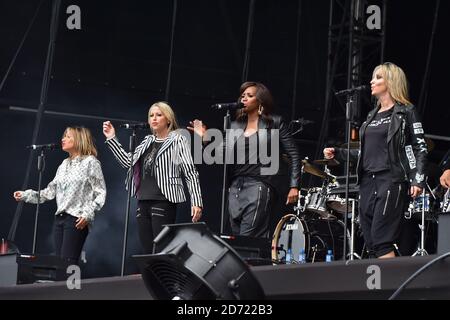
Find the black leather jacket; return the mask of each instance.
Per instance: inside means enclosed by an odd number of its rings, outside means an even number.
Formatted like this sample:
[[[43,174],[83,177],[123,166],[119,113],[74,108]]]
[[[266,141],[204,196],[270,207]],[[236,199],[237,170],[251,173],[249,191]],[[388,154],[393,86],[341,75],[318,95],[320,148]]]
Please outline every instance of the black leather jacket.
[[[298,188],[300,182],[301,164],[300,155],[294,140],[293,139],[291,133],[286,124],[279,115],[271,115],[271,120],[264,119],[260,116],[258,123],[258,130],[259,140],[261,144],[271,145],[271,134],[268,132],[267,135],[262,133],[267,131],[262,129],[279,129],[279,139],[280,145],[279,162],[280,168],[282,164],[281,155],[281,151],[284,151],[287,155],[289,159],[289,188]],[[230,129],[239,129],[245,131],[248,120],[244,119],[242,120],[238,120],[231,122]],[[278,174],[268,176],[268,180],[271,185],[276,185],[276,181]],[[230,148],[234,146],[234,144],[230,144]]]
[[[427,146],[425,140],[423,128],[414,106],[409,106],[397,104],[394,107],[388,131],[388,138],[387,138],[389,158],[389,165],[393,178],[393,182],[408,182],[412,185],[424,188],[426,184],[425,170],[427,159]],[[360,131],[360,146],[359,150],[354,149],[350,151],[350,159],[357,160],[357,165],[358,185],[363,173],[361,159],[364,155],[361,154],[364,149],[364,136],[367,126],[373,119],[380,108],[378,107],[369,112],[367,119],[361,126]],[[342,161],[346,161],[346,149],[339,148],[335,148],[336,159]]]

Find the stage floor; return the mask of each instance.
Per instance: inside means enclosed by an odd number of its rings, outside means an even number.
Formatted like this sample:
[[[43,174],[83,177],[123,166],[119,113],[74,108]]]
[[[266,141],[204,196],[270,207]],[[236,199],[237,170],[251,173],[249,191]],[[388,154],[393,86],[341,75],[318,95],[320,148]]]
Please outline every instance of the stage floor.
[[[397,288],[415,272],[438,256],[425,256],[423,257],[402,257],[384,260],[374,259],[347,261],[337,261],[329,263],[298,264],[271,266],[259,266],[251,267],[252,271],[261,284],[268,299],[388,299]],[[69,290],[65,281],[48,283],[39,283],[0,287],[0,299],[20,300],[25,299],[65,299],[70,300],[75,299],[86,300],[95,299],[110,300],[154,300],[146,288],[141,276],[137,274],[123,277],[113,277],[81,280],[81,289]],[[407,287],[398,297],[398,299],[450,299],[450,259],[444,259],[437,262],[427,269],[413,281]]]

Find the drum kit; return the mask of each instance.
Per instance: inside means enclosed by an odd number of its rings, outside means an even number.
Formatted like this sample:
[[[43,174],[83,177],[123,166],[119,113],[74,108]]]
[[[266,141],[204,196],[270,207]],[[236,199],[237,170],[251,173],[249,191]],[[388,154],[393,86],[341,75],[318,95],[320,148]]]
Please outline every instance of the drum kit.
[[[334,256],[335,260],[344,260],[344,242],[346,249],[345,260],[362,259],[365,254],[365,247],[359,222],[358,209],[359,189],[355,181],[349,179],[348,205],[346,201],[345,177],[332,176],[328,167],[340,165],[337,161],[324,159],[309,161],[306,157],[302,162],[302,177],[305,172],[322,179],[322,186],[305,189],[300,187],[298,203],[294,208],[296,213],[283,216],[276,226],[272,241],[272,260],[276,263],[295,263],[299,261],[312,263],[326,260],[326,255],[331,251]],[[438,213],[450,213],[450,189],[435,193],[428,185],[428,191],[424,190],[422,194],[411,201],[408,209],[405,213],[405,218],[420,221],[421,239],[417,250],[413,255],[427,255],[425,248],[425,220],[437,222]],[[324,166],[324,170],[319,169],[318,166]],[[297,260],[300,254],[302,258]],[[357,177],[349,176],[353,179]]]
[[[349,191],[348,206],[346,202],[345,188],[341,186],[342,179],[331,174],[328,167],[340,165],[338,161],[325,159],[315,160],[311,162],[306,157],[302,162],[302,177],[305,172],[322,179],[322,186],[305,189],[300,188],[298,201],[295,207],[296,214],[288,214],[282,217],[275,229],[272,242],[272,259],[278,263],[289,263],[286,257],[290,257],[292,262],[296,262],[295,257],[301,253],[305,255],[305,262],[314,262],[325,261],[327,253],[332,252],[335,260],[343,259],[344,241],[347,248],[350,248],[349,259],[362,257],[354,251],[354,246],[356,241],[359,249],[363,248],[362,237],[355,238],[355,232],[358,227],[357,216],[358,188],[353,184]],[[350,217],[350,226],[345,228],[346,215]],[[324,166],[324,171],[317,167]]]

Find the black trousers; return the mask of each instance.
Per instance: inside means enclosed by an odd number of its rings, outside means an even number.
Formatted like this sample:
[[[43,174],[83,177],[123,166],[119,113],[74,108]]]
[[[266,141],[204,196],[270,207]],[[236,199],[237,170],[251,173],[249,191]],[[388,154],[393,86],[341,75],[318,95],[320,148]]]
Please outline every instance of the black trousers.
[[[78,264],[78,261],[84,244],[86,239],[89,232],[88,226],[81,230],[75,227],[77,218],[71,215],[65,213],[61,213],[56,215],[54,225],[54,236],[55,254],[60,257],[69,261],[74,264]]]
[[[408,188],[408,183],[394,183],[389,171],[374,173],[367,173],[362,176],[360,187],[359,211],[361,227],[366,245],[370,252],[377,257],[379,257],[395,250],[395,245],[399,238],[402,217],[409,203]]]
[[[166,200],[139,200],[136,215],[139,236],[141,244],[143,248],[144,254],[149,254],[153,253],[153,240],[160,232],[165,224],[171,224],[175,223],[176,215],[176,204]]]
[[[229,212],[231,228],[234,235],[239,235],[255,237],[269,237],[269,224],[271,213],[274,203],[275,198],[273,192],[269,186],[258,180],[250,177],[238,177],[233,180],[229,188],[228,203],[228,212]]]

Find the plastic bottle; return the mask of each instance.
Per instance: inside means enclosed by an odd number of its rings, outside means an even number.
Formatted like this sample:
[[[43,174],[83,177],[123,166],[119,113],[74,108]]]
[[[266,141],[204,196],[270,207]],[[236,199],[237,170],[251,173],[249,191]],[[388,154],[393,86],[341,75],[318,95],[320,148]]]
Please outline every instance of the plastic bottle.
[[[285,263],[287,264],[291,264],[292,262],[292,251],[290,247],[287,251],[286,256]]]
[[[300,251],[298,259],[298,263],[301,264],[306,263],[305,249],[303,247]]]
[[[333,255],[332,250],[328,250],[327,253],[326,258],[326,262],[330,262],[334,260],[334,259]]]

